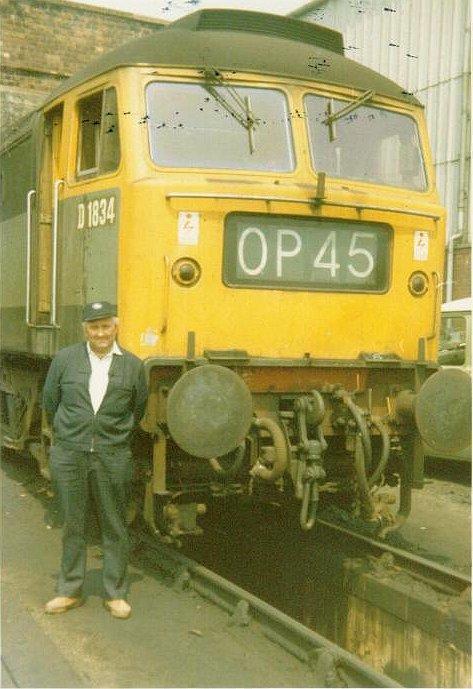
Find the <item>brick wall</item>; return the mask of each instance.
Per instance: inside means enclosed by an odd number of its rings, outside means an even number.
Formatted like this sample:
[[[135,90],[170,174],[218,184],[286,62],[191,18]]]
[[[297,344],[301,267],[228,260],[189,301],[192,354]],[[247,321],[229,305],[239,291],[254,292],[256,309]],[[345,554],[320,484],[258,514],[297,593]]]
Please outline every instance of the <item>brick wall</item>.
[[[40,105],[58,83],[80,69],[95,58],[130,40],[156,31],[163,22],[132,14],[59,0],[0,0],[1,53],[0,100],[0,114],[3,130],[7,131],[20,119]]]

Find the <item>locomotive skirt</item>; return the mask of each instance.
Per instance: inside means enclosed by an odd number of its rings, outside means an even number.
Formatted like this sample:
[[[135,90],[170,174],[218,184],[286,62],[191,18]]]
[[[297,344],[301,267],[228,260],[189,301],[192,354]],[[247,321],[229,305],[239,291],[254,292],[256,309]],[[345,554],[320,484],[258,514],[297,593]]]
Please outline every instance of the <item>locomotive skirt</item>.
[[[71,450],[55,444],[51,449],[50,462],[51,472],[64,520],[63,529],[63,551],[57,587],[58,596],[80,597],[86,570],[86,516],[89,488],[91,486],[98,513],[101,531],[103,552],[103,586],[106,599],[125,599],[127,591],[127,570],[130,548],[130,541],[126,524],[126,516],[129,500],[133,466],[130,448],[111,449],[88,452]]]

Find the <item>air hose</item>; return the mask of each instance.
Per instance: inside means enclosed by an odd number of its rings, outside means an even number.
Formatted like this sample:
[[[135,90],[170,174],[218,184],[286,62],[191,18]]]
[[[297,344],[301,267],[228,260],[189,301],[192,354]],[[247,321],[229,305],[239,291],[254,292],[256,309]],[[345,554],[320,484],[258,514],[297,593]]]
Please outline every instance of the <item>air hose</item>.
[[[386,427],[378,417],[372,415],[371,419],[373,426],[379,431],[382,443],[381,456],[378,465],[368,481],[370,487],[374,486],[378,481],[382,475],[386,467],[389,458],[390,448],[390,439],[388,431]]]
[[[372,456],[371,444],[369,431],[361,410],[353,401],[349,395],[345,391],[341,394],[341,398],[351,413],[357,425],[361,440],[362,448],[362,452],[355,451],[355,468],[357,476],[357,481],[360,493],[360,497],[366,518],[371,519],[375,512],[374,504],[371,495],[366,473],[366,463],[371,464]]]
[[[257,476],[268,482],[273,482],[282,476],[286,470],[288,463],[288,455],[286,441],[284,434],[278,423],[271,419],[266,417],[254,419],[253,425],[257,428],[266,430],[270,435],[272,439],[274,447],[274,460],[272,468],[270,469],[259,461],[252,467],[250,473],[253,477]]]

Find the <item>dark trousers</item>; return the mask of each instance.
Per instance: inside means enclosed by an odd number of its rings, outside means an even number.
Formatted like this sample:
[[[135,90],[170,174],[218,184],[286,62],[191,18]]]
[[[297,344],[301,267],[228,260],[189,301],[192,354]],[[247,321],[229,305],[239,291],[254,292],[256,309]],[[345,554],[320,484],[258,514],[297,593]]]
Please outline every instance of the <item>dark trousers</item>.
[[[126,525],[126,516],[132,476],[132,462],[130,449],[102,450],[94,452],[75,451],[56,445],[51,448],[50,466],[64,520],[63,531],[63,552],[57,588],[58,595],[73,597],[80,596],[86,569],[86,515],[89,485],[92,489],[101,528],[103,552],[103,584],[106,599],[125,599],[127,591],[127,566],[129,557],[130,543]]]

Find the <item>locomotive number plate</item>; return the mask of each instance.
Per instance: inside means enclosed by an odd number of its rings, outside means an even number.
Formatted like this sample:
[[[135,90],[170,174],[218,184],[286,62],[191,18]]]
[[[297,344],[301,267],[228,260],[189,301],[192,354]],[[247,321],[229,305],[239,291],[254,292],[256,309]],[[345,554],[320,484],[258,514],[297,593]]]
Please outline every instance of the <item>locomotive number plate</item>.
[[[118,204],[115,194],[108,192],[99,192],[85,195],[77,200],[76,211],[76,226],[78,230],[94,229],[99,228],[115,228],[117,224]]]
[[[389,226],[377,223],[360,223],[348,221],[337,221],[295,217],[233,213],[226,217],[224,244],[223,279],[226,285],[260,288],[341,291],[385,292],[388,286],[389,251],[391,231]]]

